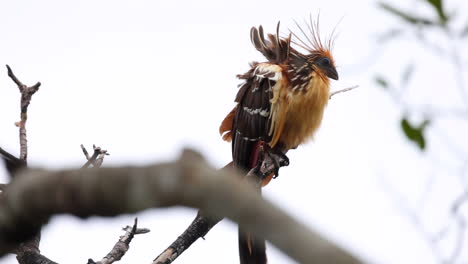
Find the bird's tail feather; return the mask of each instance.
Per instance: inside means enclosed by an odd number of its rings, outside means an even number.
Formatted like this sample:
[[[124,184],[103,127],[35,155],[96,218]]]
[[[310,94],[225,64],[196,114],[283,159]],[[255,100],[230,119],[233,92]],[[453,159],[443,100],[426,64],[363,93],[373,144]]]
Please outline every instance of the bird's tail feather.
[[[239,227],[239,248],[240,264],[266,264],[267,262],[265,240],[261,239],[255,239],[250,233],[242,231]]]

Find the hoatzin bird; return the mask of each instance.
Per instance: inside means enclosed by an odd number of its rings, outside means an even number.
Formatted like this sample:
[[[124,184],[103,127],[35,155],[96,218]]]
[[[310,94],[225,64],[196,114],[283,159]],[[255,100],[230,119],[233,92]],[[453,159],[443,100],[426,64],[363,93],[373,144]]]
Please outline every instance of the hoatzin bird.
[[[338,75],[330,49],[332,45],[331,39],[322,44],[318,31],[318,23],[310,23],[308,33],[298,26],[306,40],[302,40],[291,32],[288,37],[279,37],[279,22],[275,35],[271,34],[265,39],[262,26],[251,28],[251,40],[255,48],[265,56],[266,62],[253,62],[249,71],[238,76],[243,82],[240,87],[235,100],[237,104],[220,125],[220,133],[226,141],[232,141],[232,153],[234,166],[245,171],[255,167],[259,161],[259,148],[266,149],[268,153],[281,157],[289,162],[285,154],[288,150],[293,149],[312,137],[321,123],[324,110],[329,98],[330,78],[338,81]],[[250,235],[239,230],[239,251],[241,264],[266,263],[265,242],[253,239]],[[290,42],[305,50],[305,54],[292,47]],[[262,185],[266,185],[274,175],[268,175]]]

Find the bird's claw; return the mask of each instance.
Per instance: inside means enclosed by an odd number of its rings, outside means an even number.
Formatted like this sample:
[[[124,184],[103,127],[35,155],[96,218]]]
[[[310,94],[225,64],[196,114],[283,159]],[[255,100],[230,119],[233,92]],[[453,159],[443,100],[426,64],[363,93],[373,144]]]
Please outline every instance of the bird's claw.
[[[289,164],[289,158],[283,153],[279,151],[275,151],[270,149],[270,150],[265,151],[265,159],[263,160],[270,159],[272,164],[273,164],[273,169],[268,170],[263,173],[263,177],[267,177],[269,175],[273,172],[274,174],[273,178],[277,178],[279,175],[279,170],[281,167],[288,166]],[[268,163],[268,162],[269,161],[265,162]]]

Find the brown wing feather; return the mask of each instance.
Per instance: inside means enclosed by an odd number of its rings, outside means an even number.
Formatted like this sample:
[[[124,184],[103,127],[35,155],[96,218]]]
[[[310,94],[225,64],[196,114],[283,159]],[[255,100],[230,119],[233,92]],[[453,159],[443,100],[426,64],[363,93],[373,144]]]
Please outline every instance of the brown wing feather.
[[[234,118],[237,107],[236,105],[231,111],[224,119],[221,124],[219,130],[219,132],[222,137],[222,139],[228,142],[231,142],[232,140],[232,130]]]
[[[269,63],[255,63],[251,65],[251,69],[247,73],[237,76],[241,79],[245,79],[245,83],[241,86],[235,100],[238,104],[235,109],[224,120],[220,128],[220,133],[224,133],[223,139],[228,140],[232,139],[232,152],[234,165],[239,168],[246,169],[250,169],[253,149],[257,141],[263,141],[269,143],[273,147],[278,140],[285,122],[287,108],[285,103],[286,93],[285,89],[286,81],[283,77],[283,69],[280,65],[289,60],[291,35],[287,38],[281,39],[279,35],[279,22],[276,31],[276,35],[269,34],[266,41],[262,26],[251,28],[251,39],[253,46],[268,59]]]
[[[258,29],[254,27],[251,30],[251,39],[252,43],[256,49],[260,52],[267,58],[269,62],[277,64],[283,63],[288,59],[289,55],[290,46],[291,38],[291,34],[286,38],[282,39],[279,35],[279,31],[280,23],[278,22],[276,33],[276,35],[268,34],[269,41],[265,39],[262,26],[259,26]]]
[[[257,141],[262,141],[269,142],[271,138],[268,127],[271,108],[270,100],[273,96],[272,88],[276,82],[266,77],[258,77],[255,72],[256,66],[245,75],[249,76],[241,87],[236,98],[238,104],[235,111],[233,123],[232,136],[232,144],[233,160],[236,167],[242,168],[247,170],[250,166],[250,161],[252,153],[252,149]]]

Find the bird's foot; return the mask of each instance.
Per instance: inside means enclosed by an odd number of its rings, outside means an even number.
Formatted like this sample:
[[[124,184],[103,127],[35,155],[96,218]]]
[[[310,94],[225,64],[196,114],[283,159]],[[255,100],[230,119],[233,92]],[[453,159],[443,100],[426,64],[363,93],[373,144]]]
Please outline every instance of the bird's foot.
[[[288,166],[289,164],[289,158],[283,153],[279,151],[269,152],[268,154],[273,161],[274,163],[274,174],[273,178],[277,178],[279,175],[279,169],[284,166]]]
[[[274,174],[273,178],[279,177],[279,168],[289,165],[289,159],[286,154],[281,151],[267,147],[268,148],[263,148],[262,154],[262,158],[258,161],[261,161],[257,166],[258,171],[262,174],[263,178],[269,177],[272,173]]]

